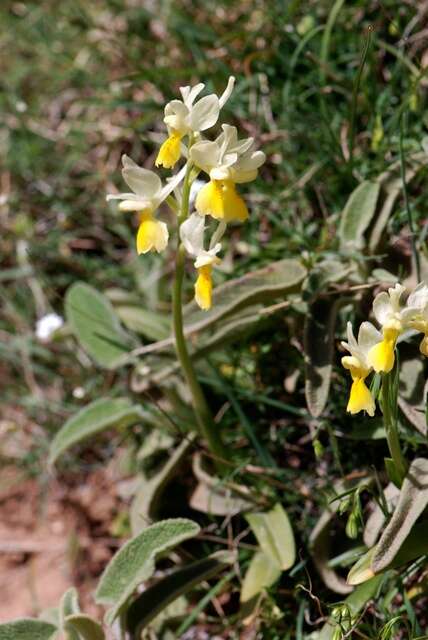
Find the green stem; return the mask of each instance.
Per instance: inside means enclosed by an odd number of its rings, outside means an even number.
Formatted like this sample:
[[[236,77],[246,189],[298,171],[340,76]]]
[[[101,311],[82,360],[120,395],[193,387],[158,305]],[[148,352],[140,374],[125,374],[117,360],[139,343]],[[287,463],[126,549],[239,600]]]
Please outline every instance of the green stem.
[[[391,392],[392,374],[388,373],[383,375],[382,384],[382,410],[387,441],[391,457],[401,482],[404,478],[407,471],[407,465],[401,449],[395,413],[392,409],[391,402],[393,394]]]
[[[400,158],[400,165],[402,185],[405,205],[408,222],[411,238],[412,252],[416,271],[417,281],[421,282],[421,271],[419,255],[416,243],[416,234],[411,210],[408,195],[406,179],[404,146],[403,142],[404,138],[404,133],[405,125],[404,127],[405,112],[402,112],[400,119],[400,134],[399,138]]]
[[[206,440],[218,466],[221,468],[221,460],[227,458],[226,451],[219,434],[218,426],[214,422],[202,389],[200,385],[188,351],[183,329],[182,293],[185,270],[185,250],[178,237],[178,244],[177,248],[175,278],[173,290],[173,322],[176,352],[192,396],[193,407],[200,431]],[[178,219],[178,230],[188,215],[189,209],[191,163],[189,161],[184,179],[181,210]]]
[[[350,122],[349,145],[349,158],[351,165],[353,164],[355,133],[355,125],[357,106],[358,95],[363,71],[365,64],[371,41],[372,27],[369,26],[366,39],[364,45],[359,66],[355,84],[354,85],[352,100]]]

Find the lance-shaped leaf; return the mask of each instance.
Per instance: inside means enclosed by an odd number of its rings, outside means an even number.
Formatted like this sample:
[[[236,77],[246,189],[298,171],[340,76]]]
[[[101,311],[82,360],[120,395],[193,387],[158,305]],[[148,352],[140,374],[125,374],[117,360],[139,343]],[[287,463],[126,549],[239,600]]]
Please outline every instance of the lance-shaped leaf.
[[[115,311],[125,326],[132,331],[141,334],[150,340],[162,340],[168,337],[170,333],[170,318],[166,315],[158,313],[132,305],[120,305],[115,307]]]
[[[130,515],[132,533],[135,535],[147,527],[156,516],[159,504],[166,488],[173,478],[177,475],[193,444],[195,439],[194,435],[189,434],[171,455],[165,465],[152,478],[148,479],[144,478],[139,485],[134,499],[131,506]]]
[[[300,262],[294,259],[285,259],[273,263],[261,269],[249,273],[239,278],[231,280],[224,284],[215,288],[213,292],[213,305],[210,311],[206,312],[199,309],[195,302],[191,302],[185,309],[185,319],[186,331],[193,332],[201,330],[223,318],[237,311],[256,303],[272,301],[297,288],[302,281],[306,274],[306,270]]]
[[[386,196],[375,222],[371,231],[369,242],[369,249],[370,253],[375,253],[382,239],[383,233],[395,205],[397,199],[402,189],[402,177],[386,180],[384,179],[391,175],[391,170],[379,177],[379,182],[384,182],[384,188]],[[426,166],[426,161],[421,154],[414,154],[411,159],[411,163],[406,169],[405,179],[407,185],[416,176],[420,168]],[[395,165],[395,170],[399,169],[399,165]]]
[[[372,219],[375,212],[380,186],[378,182],[364,181],[352,192],[341,215],[338,232],[341,249],[349,247],[352,248],[361,248],[364,244],[364,233],[368,227]]]
[[[109,369],[115,368],[121,360],[132,348],[136,346],[134,340],[124,331],[114,310],[107,298],[94,288],[82,282],[77,282],[68,289],[65,300],[65,311],[67,320],[74,334],[84,349],[94,360],[99,366]]]
[[[428,504],[428,459],[417,458],[412,462],[402,485],[399,499],[392,517],[389,523],[376,546],[371,566],[375,573],[379,573],[390,565],[409,534],[413,526]]]
[[[229,552],[220,551],[187,566],[182,567],[172,572],[142,592],[130,606],[126,615],[126,626],[132,638],[140,638],[142,630],[164,609],[177,598],[191,591],[197,584],[218,574],[235,560],[235,555]]]
[[[281,575],[282,569],[272,557],[259,549],[254,555],[251,560],[243,581],[240,597],[240,601],[244,603],[248,602],[267,588],[274,584]]]
[[[305,319],[304,338],[305,364],[305,395],[308,408],[312,416],[319,417],[324,409],[329,394],[334,350],[334,332],[339,301],[332,302],[328,300],[318,300],[310,306],[309,311]]]
[[[191,302],[184,310],[184,332],[186,337],[194,339],[200,331],[211,329],[217,331],[216,325],[222,320],[222,325],[218,327],[218,332],[211,342],[197,347],[211,350],[226,339],[230,340],[261,321],[264,317],[261,305],[265,303],[269,303],[289,293],[297,291],[306,274],[306,269],[299,261],[292,259],[285,259],[272,263],[264,268],[248,273],[240,278],[230,280],[226,283],[215,288],[213,292],[214,303],[210,311],[201,311],[195,302]],[[171,352],[174,346],[174,337],[170,336],[164,340],[136,349],[133,355],[145,355],[150,353]],[[224,322],[225,317],[230,321],[226,330]],[[239,317],[234,317],[239,311]]]
[[[142,413],[140,407],[131,404],[131,401],[127,398],[100,398],[83,408],[76,414],[70,418],[56,434],[50,446],[49,464],[53,464],[62,453],[72,446],[102,431],[112,427],[124,428],[142,419]]]
[[[64,620],[64,627],[66,631],[76,633],[83,640],[104,640],[105,636],[104,632],[100,624],[89,616],[81,613],[78,613],[67,616]]]
[[[61,599],[59,608],[60,620],[62,625],[67,616],[81,612],[80,610],[77,590],[73,587],[65,592]]]
[[[398,568],[402,565],[412,561],[421,556],[428,554],[428,539],[426,534],[428,526],[428,521],[425,520],[415,525],[389,565],[383,569],[375,572],[373,568],[373,558],[376,551],[376,546],[365,553],[350,570],[347,579],[348,585],[358,585],[370,579],[376,575],[383,575],[385,571]]]
[[[231,486],[218,478],[209,474],[203,467],[201,454],[196,453],[193,458],[193,470],[195,475],[199,482],[191,496],[189,504],[194,509],[208,514],[225,516],[226,515],[233,515],[245,510],[249,510],[253,505],[246,497],[248,494],[248,488],[241,485],[235,485]]]
[[[367,519],[364,530],[363,535],[364,544],[369,548],[374,546],[384,528],[386,518],[384,512],[378,502],[373,501],[371,504],[372,511]],[[400,491],[395,484],[389,483],[384,491],[384,497],[390,513],[397,503]]]
[[[58,634],[58,628],[51,624],[42,620],[22,618],[4,624],[0,624],[0,640],[50,640]]]
[[[77,590],[73,587],[65,592],[61,599],[59,606],[59,621],[61,628],[67,640],[80,640],[80,637],[76,630],[72,628],[66,628],[65,624],[65,620],[67,616],[80,613],[80,610]]]
[[[269,512],[247,514],[246,518],[263,552],[271,557],[273,562],[276,562],[277,566],[283,570],[289,569],[295,563],[295,544],[294,537],[290,522],[286,513],[281,504],[277,503]]]
[[[163,520],[150,526],[141,533],[127,542],[118,552],[109,563],[101,576],[95,596],[97,603],[111,606],[106,615],[106,623],[110,625],[117,616],[125,602],[134,592],[137,586],[152,576],[155,568],[155,560],[158,555],[188,539],[197,535],[200,529],[198,525],[190,520],[182,518]]]

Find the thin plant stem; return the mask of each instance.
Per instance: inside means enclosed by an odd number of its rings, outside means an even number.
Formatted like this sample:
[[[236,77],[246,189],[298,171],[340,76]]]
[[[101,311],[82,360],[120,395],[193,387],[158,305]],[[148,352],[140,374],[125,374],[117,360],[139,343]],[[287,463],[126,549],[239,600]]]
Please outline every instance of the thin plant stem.
[[[175,279],[173,290],[173,323],[176,353],[191,393],[193,406],[198,425],[201,433],[206,440],[218,467],[222,467],[221,460],[226,458],[226,451],[221,439],[218,428],[214,421],[208,406],[205,396],[197,378],[188,350],[184,334],[182,299],[182,293],[185,270],[185,250],[178,236],[178,243],[176,257]],[[178,230],[187,217],[189,210],[191,164],[189,160],[184,180],[181,207],[178,217]]]
[[[353,90],[351,110],[350,121],[349,146],[349,158],[351,165],[353,162],[355,135],[355,125],[358,95],[361,82],[362,74],[365,64],[371,41],[372,29],[373,31],[371,24],[368,28],[367,35],[364,45],[361,57],[357,75]]]
[[[404,136],[405,122],[405,112],[402,112],[400,119],[400,134],[399,138],[400,158],[400,163],[402,186],[407,217],[411,238],[412,251],[416,272],[418,282],[421,282],[421,271],[419,255],[416,243],[416,235],[412,213],[410,207],[407,188],[405,168]]]
[[[386,435],[389,450],[398,475],[401,482],[404,478],[407,471],[407,465],[401,449],[397,425],[397,421],[391,406],[391,399],[392,395],[391,390],[392,377],[390,373],[383,375],[382,384],[382,410]]]

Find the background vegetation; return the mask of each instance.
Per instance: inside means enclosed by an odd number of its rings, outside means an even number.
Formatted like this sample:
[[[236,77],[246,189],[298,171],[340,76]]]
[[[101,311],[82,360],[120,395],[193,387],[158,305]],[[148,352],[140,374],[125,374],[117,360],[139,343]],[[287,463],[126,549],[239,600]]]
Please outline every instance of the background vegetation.
[[[240,513],[217,516],[195,510],[188,499],[196,484],[191,472],[193,452],[184,457],[184,470],[157,505],[156,516],[188,516],[200,523],[203,532],[184,551],[195,559],[226,547],[238,551],[241,568],[228,574],[216,592],[211,591],[221,578],[203,584],[191,594],[172,633],[191,631],[190,637],[306,638],[321,628],[333,605],[345,597],[333,592],[322,580],[309,553],[310,537],[338,479],[359,479],[371,468],[381,468],[387,445],[379,435],[380,419],[351,418],[345,414],[349,382],[339,363],[347,319],[366,320],[375,288],[398,279],[416,282],[400,165],[407,171],[409,204],[417,233],[423,272],[427,225],[425,206],[426,163],[422,143],[428,127],[426,104],[428,57],[425,3],[416,0],[373,2],[312,0],[216,2],[114,0],[6,2],[0,6],[0,148],[3,159],[0,170],[0,301],[0,371],[3,417],[0,423],[0,455],[8,489],[33,478],[43,497],[54,481],[47,467],[48,446],[64,421],[96,398],[129,396],[143,407],[145,419],[134,426],[106,434],[70,451],[58,464],[56,476],[66,495],[115,461],[106,489],[116,495],[118,478],[132,480],[139,472],[152,479],[192,427],[182,389],[151,384],[144,357],[135,365],[105,371],[77,344],[67,323],[50,343],[42,343],[35,334],[36,321],[52,310],[63,316],[66,290],[80,280],[105,293],[141,346],[168,334],[173,256],[137,256],[134,248],[135,220],[104,201],[106,193],[122,187],[119,166],[122,152],[150,169],[164,132],[161,109],[182,85],[203,81],[209,90],[222,91],[230,74],[237,76],[237,88],[223,111],[227,120],[255,139],[268,156],[257,182],[244,189],[251,211],[250,223],[233,229],[221,270],[216,271],[217,285],[283,258],[298,258],[309,271],[302,288],[292,298],[271,300],[255,323],[203,360],[199,373],[235,460],[228,480],[250,488],[250,500],[263,510],[280,501],[289,515],[297,545],[297,562],[269,591],[245,626],[238,615],[240,581],[257,542]],[[355,637],[376,638],[395,615],[400,619],[383,637],[415,637],[427,632],[424,565],[419,564],[403,575],[389,574],[375,603],[363,609]],[[333,335],[334,358],[328,401],[320,413],[307,405],[309,372],[304,370],[308,341],[303,329],[306,316],[328,317],[333,306],[338,313]],[[354,189],[364,180],[377,181],[381,175],[382,199],[361,245],[349,246],[338,235],[345,205]],[[126,490],[100,518],[90,519],[90,536],[109,535],[103,559],[130,535]],[[402,418],[409,455],[425,448],[425,438]],[[100,573],[102,561],[78,570],[75,558],[73,581],[80,587]],[[336,557],[350,545],[344,531],[350,508],[335,524]],[[395,197],[378,237],[372,235],[384,203],[394,188]],[[201,451],[202,443],[191,442],[191,452]],[[321,349],[314,337],[312,357]],[[89,558],[92,549],[75,551]],[[362,508],[371,496],[362,492]]]

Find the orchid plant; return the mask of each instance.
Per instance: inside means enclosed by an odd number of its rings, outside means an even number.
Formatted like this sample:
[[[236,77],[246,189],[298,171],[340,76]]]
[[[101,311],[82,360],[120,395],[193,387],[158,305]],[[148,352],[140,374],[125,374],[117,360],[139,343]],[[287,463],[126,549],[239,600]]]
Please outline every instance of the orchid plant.
[[[164,119],[169,135],[159,149],[155,164],[166,169],[174,169],[182,159],[184,165],[163,184],[160,177],[154,172],[139,166],[125,154],[122,159],[122,176],[132,192],[108,195],[106,200],[120,200],[119,210],[139,213],[139,225],[136,240],[137,253],[144,254],[153,251],[160,253],[166,249],[170,234],[167,224],[156,217],[160,205],[166,201],[176,218],[177,241],[173,298],[173,321],[176,351],[192,395],[194,409],[201,432],[206,438],[217,461],[225,457],[225,451],[195,372],[187,347],[183,330],[183,285],[186,255],[193,259],[197,275],[194,287],[196,304],[206,312],[212,307],[212,268],[220,263],[221,239],[227,230],[227,224],[248,220],[249,212],[244,200],[237,190],[236,185],[254,180],[265,159],[265,153],[254,149],[254,138],[239,139],[236,127],[223,123],[221,133],[212,141],[201,135],[218,123],[221,110],[231,95],[236,79],[231,76],[222,95],[211,94],[198,98],[206,85],[200,84],[180,88],[181,98],[172,100],[165,105]],[[201,171],[210,179],[198,192],[195,203],[195,211],[190,210],[190,189]],[[208,241],[209,248],[205,249],[204,236],[210,234],[208,218],[216,219],[217,225]]]

